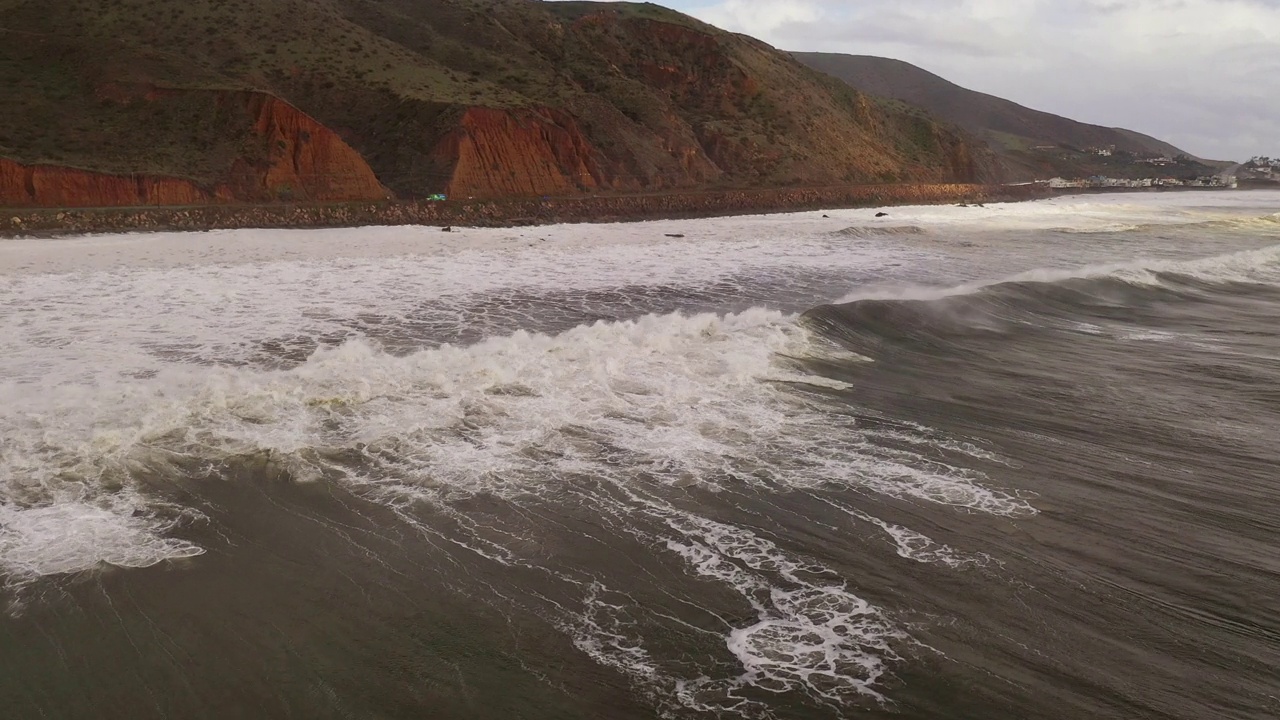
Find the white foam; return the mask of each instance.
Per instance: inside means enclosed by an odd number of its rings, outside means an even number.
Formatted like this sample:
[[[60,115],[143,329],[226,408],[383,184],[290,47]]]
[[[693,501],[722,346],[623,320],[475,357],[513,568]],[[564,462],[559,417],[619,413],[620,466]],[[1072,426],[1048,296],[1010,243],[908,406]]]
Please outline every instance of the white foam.
[[[663,681],[655,663],[643,645],[643,641],[621,618],[633,606],[607,602],[603,597],[608,590],[601,582],[590,582],[583,603],[583,610],[567,622],[561,622],[561,629],[569,635],[577,648],[602,665],[616,669],[632,677],[644,689]]]
[[[99,505],[73,501],[28,508],[0,504],[0,567],[12,582],[22,582],[38,576],[81,572],[105,565],[129,568],[149,567],[163,561],[197,556],[204,551],[190,542],[162,536],[173,524],[154,518],[142,502],[120,494]]]
[[[945,544],[939,543],[925,535],[905,527],[888,522],[862,511],[827,499],[827,503],[858,519],[876,526],[886,533],[895,545],[897,554],[901,557],[921,563],[938,563],[954,569],[960,569],[968,567],[982,567],[990,564],[995,561],[987,553],[966,553],[958,551]]]
[[[732,478],[787,487],[813,487],[834,483],[987,512],[1010,514],[1032,511],[1024,501],[983,485],[984,477],[913,455],[885,451],[851,422],[830,417],[810,399],[789,389],[794,383],[823,384],[774,361],[777,357],[804,356],[808,335],[789,317],[775,311],[754,310],[732,315],[650,316],[631,321],[582,326],[555,336],[519,333],[463,347],[445,346],[398,358],[359,340],[319,352],[300,366],[287,372],[205,367],[163,373],[146,382],[123,383],[94,392],[78,385],[60,386],[0,411],[0,426],[7,440],[0,467],[11,480],[0,491],[29,505],[47,504],[73,489],[81,498],[109,497],[138,472],[180,472],[173,462],[223,463],[250,456],[268,458],[271,467],[298,480],[326,477],[351,480],[352,468],[340,458],[354,450],[379,469],[373,480],[395,493],[416,492],[440,499],[477,492],[514,493],[537,491],[559,472],[602,471],[620,458],[662,482],[718,484]]]
[[[623,450],[692,470],[721,463],[726,456],[754,460],[758,440],[809,444],[799,431],[815,416],[785,390],[766,381],[841,386],[776,365],[775,355],[803,355],[808,335],[788,317],[774,311],[754,310],[735,315],[649,316],[632,321],[582,326],[555,336],[519,333],[463,347],[446,346],[401,357],[389,355],[360,340],[320,351],[298,368],[287,371],[213,369],[197,374],[161,376],[148,395],[135,386],[87,405],[80,388],[42,398],[48,414],[5,415],[15,439],[40,431],[43,450],[28,436],[34,472],[54,445],[75,459],[96,453],[101,461],[160,445],[167,451],[230,454],[268,450],[289,456],[303,449],[385,442],[420,444],[436,477],[470,483],[500,470],[544,468],[545,459],[525,459],[520,450],[533,446],[570,458],[580,454],[564,430],[582,427]],[[858,440],[827,460],[854,463],[869,445]],[[473,434],[465,441],[454,434],[461,423]]]
[[[977,446],[972,440],[952,438],[927,426],[903,418],[889,418],[873,415],[873,426],[862,431],[867,438],[884,440],[937,450],[939,449],[998,464],[1014,467],[1010,460],[989,449]]]
[[[422,228],[379,228],[305,233],[278,231],[250,234],[242,231],[191,236],[139,236],[0,243],[0,378],[10,382],[105,382],[124,377],[145,377],[176,363],[206,362],[257,365],[273,360],[266,344],[304,357],[319,345],[382,334],[394,341],[398,326],[502,335],[529,321],[514,304],[516,295],[615,290],[641,304],[640,309],[614,308],[625,315],[645,314],[638,286],[706,288],[734,303],[739,277],[750,276],[754,282],[784,282],[795,274],[827,272],[838,266],[868,272],[926,256],[921,252],[889,251],[870,243],[834,239],[817,232],[778,242],[767,223],[730,239],[692,231],[687,239],[662,239],[660,226],[609,226],[609,244],[599,242],[605,230],[588,226],[535,230],[552,238],[531,247],[513,231],[473,230],[449,235],[458,246],[440,246],[441,233]],[[483,333],[496,316],[508,321]],[[322,257],[345,248],[353,256]],[[601,300],[588,299],[583,313]],[[37,267],[61,272],[35,273]]]
[[[522,550],[495,547],[482,533],[495,528],[482,528],[454,514],[448,506],[439,507],[468,530],[468,536],[453,543],[501,565],[535,571],[581,593],[580,601],[556,601],[541,592],[536,596],[546,604],[537,611],[572,639],[575,646],[594,660],[625,674],[664,711],[679,708],[708,712],[732,711],[738,717],[770,717],[770,707],[743,694],[748,687],[775,693],[796,692],[835,705],[861,697],[883,700],[875,685],[897,657],[892,644],[908,637],[881,611],[852,592],[831,568],[788,552],[748,528],[722,523],[678,508],[625,477],[612,477],[606,471],[600,480],[613,486],[608,492],[588,491],[585,501],[644,546],[665,549],[683,559],[693,576],[733,589],[751,609],[756,619],[730,623],[718,637],[737,666],[725,672],[723,663],[694,676],[685,663],[664,666],[646,646],[645,628],[659,622],[674,623],[677,631],[713,635],[714,631],[691,625],[607,586],[597,575],[547,564],[545,558],[522,556]],[[681,589],[677,582],[663,587],[664,593],[676,598]],[[438,530],[415,523],[425,532],[438,538]],[[512,536],[514,547],[527,547],[522,538]],[[526,600],[515,599],[516,604],[534,610]]]
[[[327,477],[396,508],[415,500],[431,503],[459,523],[451,544],[508,567],[538,568],[517,539],[477,526],[449,505],[455,499],[484,493],[506,498],[556,497],[566,476],[590,476],[629,500],[611,505],[606,491],[588,499],[626,527],[642,527],[635,518],[657,521],[666,531],[642,538],[683,558],[693,574],[735,590],[754,608],[755,619],[726,628],[721,642],[740,667],[736,674],[664,675],[629,613],[637,612],[598,580],[588,583],[568,572],[547,572],[582,597],[580,605],[562,604],[548,617],[587,655],[693,707],[751,709],[741,692],[746,687],[801,693],[829,702],[879,696],[875,686],[893,660],[892,641],[904,636],[885,616],[843,584],[834,571],[793,555],[752,531],[678,510],[654,496],[663,489],[695,483],[716,491],[747,482],[775,491],[826,486],[851,486],[979,511],[1006,513],[1033,511],[1021,500],[983,486],[981,476],[945,466],[908,450],[889,450],[852,420],[830,417],[819,399],[794,383],[812,383],[786,359],[805,356],[809,337],[790,315],[759,309],[731,315],[666,315],[582,326],[557,335],[518,333],[463,347],[444,346],[399,358],[359,340],[321,351],[291,370],[201,368],[197,372],[167,373],[85,402],[84,389],[74,386],[45,397],[35,413],[1,415],[19,445],[3,458],[33,496],[74,485],[107,502],[116,492],[93,483],[139,471],[165,474],[173,461],[218,464],[252,456],[299,480]],[[22,531],[21,543],[3,546],[7,562],[44,574],[89,568],[96,562],[143,564],[197,553],[200,549],[165,537],[166,527],[122,513],[89,513],[49,497],[48,532]],[[69,541],[52,531],[75,511],[97,524],[72,534],[94,542]],[[360,466],[343,459],[359,453]],[[934,447],[919,437],[922,453]]]
[[[558,428],[604,422],[621,438],[634,437],[638,452],[667,443],[673,450],[658,461],[677,468],[681,455],[707,456],[722,447],[714,432],[701,433],[687,406],[713,412],[699,385],[712,373],[728,387],[767,379],[839,385],[778,368],[754,374],[763,352],[729,353],[731,343],[698,344],[701,332],[736,334],[732,325],[700,318],[671,333],[649,331],[660,319],[579,329],[557,339],[505,329],[528,321],[513,299],[518,295],[615,290],[625,300],[639,286],[719,287],[714,292],[731,297],[737,277],[776,278],[841,265],[872,270],[899,256],[828,235],[828,221],[787,217],[500,230],[466,229],[446,235],[431,228],[371,228],[312,231],[236,231],[5,241],[0,246],[0,504],[38,508],[80,501],[105,508],[138,469],[159,472],[186,455],[211,462],[257,454],[297,480],[347,472],[324,461],[324,450],[382,442],[415,454],[405,473],[428,464],[432,483],[462,492],[521,468],[542,468],[520,453],[545,439],[571,463],[580,440]],[[449,347],[399,360],[382,349],[404,333],[406,353],[423,325],[495,337],[468,348]],[[720,396],[715,407],[729,428],[754,421]],[[458,429],[478,420],[479,444],[471,444]],[[518,398],[525,376],[541,387],[529,398]],[[264,370],[298,363],[315,355],[289,374]],[[504,314],[508,319],[487,330],[491,317]],[[616,343],[615,352],[600,352],[597,343]],[[662,237],[678,227],[686,239]],[[652,433],[632,429],[651,420]],[[614,311],[643,316],[625,305]]]
[[[750,531],[665,507],[651,507],[651,513],[663,519],[680,537],[667,539],[667,548],[681,556],[695,573],[735,588],[757,612],[757,622],[730,630],[726,638],[726,646],[744,669],[738,677],[685,679],[679,683],[679,694],[691,706],[705,710],[731,708],[742,714],[746,709],[739,690],[747,685],[776,693],[797,692],[838,704],[857,696],[882,697],[873,687],[887,669],[886,663],[897,657],[891,643],[907,636],[887,620],[881,611],[851,592],[844,583],[832,580],[838,575],[827,567],[789,555],[774,543]],[[716,704],[708,705],[707,697],[717,698]]]
[[[1182,335],[1173,332],[1154,330],[1135,330],[1137,331],[1122,332],[1118,337],[1123,340],[1129,341],[1146,342],[1169,342],[1178,339]]]
[[[1052,230],[1069,234],[1105,234],[1126,232],[1138,230],[1143,226],[1129,223],[1101,223],[1094,226],[1083,228],[1068,227],[1056,228],[1052,228]]]
[[[1092,323],[1073,321],[1065,324],[1073,331],[1089,335],[1101,335],[1105,334],[1105,330],[1102,326]]]

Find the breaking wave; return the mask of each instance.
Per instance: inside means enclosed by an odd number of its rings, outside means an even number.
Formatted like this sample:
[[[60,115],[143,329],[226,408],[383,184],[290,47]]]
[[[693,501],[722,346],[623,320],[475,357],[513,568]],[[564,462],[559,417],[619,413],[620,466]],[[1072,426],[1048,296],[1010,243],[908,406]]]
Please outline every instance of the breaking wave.
[[[1216,231],[1273,231],[1280,230],[1280,214],[1269,214],[1255,217],[1206,220],[1195,220],[1187,222],[1141,223],[1106,223],[1090,227],[1076,227],[1066,226],[1050,228],[1051,232],[1085,235],[1158,232],[1175,230],[1179,232],[1197,230],[1209,232]]]
[[[842,237],[863,239],[864,238],[908,236],[927,234],[926,228],[914,225],[904,226],[852,226],[833,232],[832,235]]]
[[[875,439],[856,424],[813,405],[821,391],[843,385],[799,370],[793,361],[820,350],[793,318],[774,311],[754,310],[734,315],[650,316],[631,321],[581,326],[557,336],[519,333],[466,346],[444,346],[399,358],[360,340],[316,352],[298,368],[276,371],[214,368],[166,373],[120,393],[88,396],[76,388],[45,398],[44,412],[7,413],[2,417],[8,442],[0,459],[5,475],[18,480],[3,487],[6,512],[23,514],[70,500],[129,520],[131,532],[140,528],[138,499],[125,491],[144,478],[232,464],[300,482],[368,476],[371,466],[386,487],[410,487],[443,499],[479,491],[506,494],[539,490],[557,471],[623,461],[669,486],[741,482],[799,488],[835,483],[866,487],[890,495],[1014,514],[1029,510],[1025,503],[987,488],[961,470],[920,457],[878,451]],[[813,453],[810,434],[818,423],[843,440]],[[763,458],[757,452],[762,442],[776,449]],[[94,561],[88,544],[83,566]]]
[[[998,293],[1001,289],[1016,286],[1036,286],[1067,285],[1082,281],[1096,281],[1100,284],[1119,283],[1136,287],[1159,288],[1176,288],[1187,283],[1280,285],[1280,244],[1266,247],[1187,261],[1165,260],[1148,260],[1068,268],[1044,268],[1018,273],[1001,279],[950,286],[873,286],[848,293],[834,304],[846,304],[865,300],[902,301],[930,301],[959,296]]]
[[[799,322],[849,354],[877,362],[900,362],[918,353],[951,358],[953,374],[962,372],[967,363],[1003,362],[1002,351],[1018,352],[1037,339],[1054,343],[1055,352],[1070,352],[1082,334],[1123,342],[1169,342],[1267,358],[1272,353],[1264,346],[1228,350],[1218,345],[1211,336],[1212,319],[1229,310],[1237,318],[1253,317],[1264,324],[1269,320],[1268,304],[1280,299],[1280,245],[1186,261],[1154,260],[1066,269],[1042,269],[1021,273],[991,282],[942,287],[908,286],[866,288],[850,294],[839,303],[818,307],[804,313]],[[1108,352],[1125,353],[1124,345],[1109,346]]]
[[[692,706],[764,712],[740,690],[795,691],[829,702],[878,696],[873,687],[895,655],[890,642],[903,635],[882,612],[849,590],[835,574],[751,531],[680,507],[671,499],[685,492],[812,492],[843,488],[970,511],[1015,516],[1036,513],[1024,498],[990,486],[985,476],[945,457],[972,457],[963,441],[904,426],[887,430],[833,410],[827,394],[848,386],[801,370],[805,357],[824,357],[825,347],[790,315],[759,309],[731,315],[656,315],[623,322],[598,322],[555,335],[525,333],[394,356],[361,339],[320,351],[287,371],[205,367],[162,373],[119,394],[65,390],[42,399],[40,412],[4,412],[0,471],[13,480],[0,487],[0,568],[19,581],[107,565],[138,567],[199,554],[204,548],[180,538],[183,524],[201,519],[166,506],[161,480],[338,482],[371,501],[400,509],[407,522],[434,538],[441,528],[417,521],[405,508],[421,503],[450,520],[449,543],[484,560],[545,573],[578,598],[533,607],[598,661],[627,672],[638,684]],[[722,584],[753,609],[754,619],[725,627],[722,646],[741,666],[718,676],[682,675],[653,665],[642,633],[616,615],[631,606],[610,601],[613,581],[542,565],[512,531],[479,524],[456,506],[478,496],[514,504],[585,502],[637,538],[683,562],[691,576]],[[895,534],[904,557],[956,566],[958,556],[865,515],[858,518]]]
[[[1022,272],[989,282],[942,286],[903,285],[912,278],[972,278],[990,270],[957,243],[879,242],[876,237],[921,235],[988,241],[993,266],[1007,269],[1115,255],[1048,252],[1008,263],[1008,241],[1049,211],[1029,205],[946,225],[927,220],[949,208],[894,213],[920,225],[846,228],[816,220],[799,241],[787,235],[796,218],[780,217],[745,242],[651,242],[655,227],[631,228],[632,245],[601,244],[595,229],[553,251],[539,238],[506,237],[451,257],[403,258],[416,237],[391,244],[381,260],[197,263],[195,268],[123,268],[65,275],[33,273],[2,286],[1,317],[10,333],[0,404],[0,575],[14,596],[68,583],[47,578],[177,562],[194,571],[259,560],[257,526],[300,508],[355,547],[341,571],[377,561],[408,592],[446,590],[501,617],[559,634],[584,657],[622,675],[665,717],[697,712],[762,718],[879,704],[893,676],[921,648],[918,594],[903,600],[910,577],[942,574],[962,587],[1009,580],[1020,560],[1001,539],[1054,502],[1036,476],[1016,490],[1000,486],[1029,450],[1020,435],[987,432],[995,421],[1049,432],[1030,418],[1072,423],[1070,380],[1043,359],[1079,346],[1088,332],[1091,356],[1129,364],[1123,342],[1182,343],[1183,325],[1143,322],[1151,308],[1204,323],[1198,303],[1227,302],[1246,313],[1261,294],[1280,295],[1280,246],[1190,261],[1156,260]],[[367,556],[347,512],[357,513],[410,559]],[[752,306],[801,309],[870,277],[886,283],[799,314]],[[998,384],[1019,371],[1017,395]]]

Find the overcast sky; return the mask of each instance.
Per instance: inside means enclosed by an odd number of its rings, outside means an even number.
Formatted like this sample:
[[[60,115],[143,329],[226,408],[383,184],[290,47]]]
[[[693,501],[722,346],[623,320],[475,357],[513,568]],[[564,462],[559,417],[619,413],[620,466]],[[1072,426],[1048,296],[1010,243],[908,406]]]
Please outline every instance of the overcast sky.
[[[961,85],[1078,120],[1146,132],[1201,157],[1241,160],[1256,154],[1280,155],[1280,0],[662,0],[663,4],[693,15],[716,26],[753,35],[781,49],[877,55],[909,61]]]

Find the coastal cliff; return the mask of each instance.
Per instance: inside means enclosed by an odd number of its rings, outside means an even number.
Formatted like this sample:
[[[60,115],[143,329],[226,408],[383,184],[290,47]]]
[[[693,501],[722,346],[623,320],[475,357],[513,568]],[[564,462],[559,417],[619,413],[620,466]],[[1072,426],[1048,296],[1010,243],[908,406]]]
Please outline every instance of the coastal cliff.
[[[186,180],[148,176],[121,176],[70,168],[40,165],[24,165],[0,157],[0,206],[15,207],[91,207],[169,205],[190,205],[232,200],[227,196],[221,197]]]
[[[265,143],[266,154],[255,161],[238,157],[232,171],[231,196],[239,200],[258,200],[281,199],[337,202],[386,198],[388,193],[364,159],[334,132],[291,105],[269,95],[250,93],[243,98],[252,121],[253,136]]]
[[[605,178],[597,153],[570,115],[553,109],[511,110],[484,108],[470,108],[463,115],[455,128],[435,147],[440,160],[453,168],[444,189],[450,196],[488,198],[518,195],[559,195],[598,188]]]
[[[189,1],[161,8],[154,0],[11,0],[0,41],[0,85],[8,90],[0,115],[0,206],[57,207],[339,202],[432,196],[482,199],[893,183],[982,183],[998,180],[988,152],[962,132],[912,109],[864,95],[757,40],[726,32],[656,5],[515,0],[372,0],[328,4],[297,0]]]
[[[288,103],[263,93],[198,91],[110,86],[100,92],[104,102],[122,103],[175,104],[189,101],[191,94],[204,95],[198,101],[222,115],[239,118],[241,152],[226,159],[224,171],[212,182],[141,172],[122,173],[38,163],[26,164],[0,156],[0,207],[92,207],[207,204],[214,203],[289,201],[334,202],[387,199],[389,194],[360,155],[332,131]]]

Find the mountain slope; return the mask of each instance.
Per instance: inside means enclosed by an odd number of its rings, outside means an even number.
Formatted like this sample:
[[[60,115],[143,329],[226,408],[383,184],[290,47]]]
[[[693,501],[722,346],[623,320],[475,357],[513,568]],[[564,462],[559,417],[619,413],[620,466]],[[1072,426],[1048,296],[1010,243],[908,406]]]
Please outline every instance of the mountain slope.
[[[909,63],[888,58],[821,53],[793,53],[794,57],[810,67],[840,79],[863,92],[896,99],[925,109],[942,119],[954,123],[986,139],[1007,164],[1013,176],[1044,178],[1046,174],[1087,175],[1097,172],[1119,176],[1150,173],[1150,166],[1134,165],[1135,158],[1188,156],[1189,162],[1180,163],[1174,171],[1208,173],[1216,163],[1195,158],[1168,143],[1134,131],[1088,124],[1028,108],[995,96],[969,90]],[[1112,160],[1085,152],[1091,148],[1112,148],[1122,156]]]
[[[349,199],[351,192],[331,192],[329,186],[362,188],[354,197],[415,196],[437,192],[483,197],[694,187],[757,187],[899,181],[973,181],[993,178],[997,162],[981,143],[916,111],[868,97],[755,40],[724,32],[655,5],[515,0],[83,0],[0,0],[0,85],[13,90],[0,108],[0,155],[25,174],[26,200],[0,199],[0,203],[42,204],[31,179],[46,166],[113,174],[126,187],[173,177],[194,187],[180,194],[218,199]],[[244,99],[252,95],[298,114],[290,135],[264,127]],[[310,165],[297,158],[318,143],[325,148]],[[366,167],[356,167],[341,148],[351,148]]]

